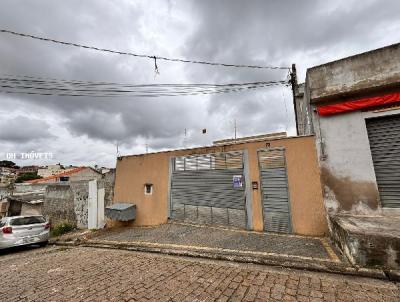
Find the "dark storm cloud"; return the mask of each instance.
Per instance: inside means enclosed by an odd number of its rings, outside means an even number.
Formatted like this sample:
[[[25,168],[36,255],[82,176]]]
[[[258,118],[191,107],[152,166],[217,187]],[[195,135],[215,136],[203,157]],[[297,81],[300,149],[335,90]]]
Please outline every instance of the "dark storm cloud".
[[[296,52],[303,51],[310,53],[320,50],[328,51],[327,57],[335,57],[335,53],[329,52],[329,47],[348,46],[351,53],[353,44],[362,44],[365,50],[380,46],[381,41],[377,39],[378,30],[398,23],[398,13],[400,4],[397,0],[377,1],[320,1],[316,0],[294,1],[285,0],[279,1],[271,1],[255,0],[250,2],[238,0],[229,0],[213,1],[193,1],[193,12],[198,16],[200,24],[189,40],[185,53],[196,57],[205,55],[213,59],[245,62],[250,64],[263,62],[265,64],[290,66]],[[309,59],[324,60],[324,58],[317,57]],[[375,41],[375,45],[368,45],[370,41]]]
[[[289,66],[297,62],[301,82],[306,68],[330,60],[379,47],[398,41],[400,37],[399,2],[371,0],[363,1],[241,1],[237,0],[173,1],[32,1],[3,1],[0,16],[0,27],[99,47],[174,57],[242,64]],[[210,144],[214,139],[232,136],[232,122],[236,119],[240,136],[287,130],[293,134],[294,125],[290,89],[283,87],[274,87],[251,92],[234,93],[207,97],[195,97],[150,99],[128,98],[108,99],[11,95],[0,95],[0,112],[3,116],[10,112],[17,116],[33,116],[23,122],[31,127],[29,135],[21,131],[15,121],[9,120],[0,130],[1,148],[29,151],[22,148],[41,148],[59,154],[57,160],[74,163],[90,163],[103,160],[103,164],[114,164],[114,145],[119,142],[128,153],[145,151],[144,143],[152,150],[183,147],[182,145]],[[0,34],[0,65],[2,74],[17,74],[69,79],[131,83],[224,83],[281,80],[287,77],[287,70],[262,70],[227,68],[159,62],[160,75],[154,76],[154,61],[94,52]],[[15,126],[15,135],[3,130],[10,129]],[[207,128],[207,135],[201,135],[201,128]],[[184,128],[188,135],[183,141]],[[48,125],[55,126],[48,131]],[[40,138],[41,144],[34,141]]]
[[[315,0],[297,1],[257,1],[223,0],[219,1],[194,1],[192,10],[199,20],[199,25],[190,37],[184,51],[185,56],[206,58],[210,60],[259,65],[288,66],[295,62],[300,68],[300,82],[306,68],[337,58],[338,49],[347,55],[353,54],[355,48],[358,52],[384,46],[379,38],[379,31],[390,25],[399,25],[398,12],[400,5],[399,1],[386,1],[384,7],[381,1],[332,1],[328,2]],[[247,135],[252,132],[273,131],[283,127],[294,130],[293,113],[290,95],[286,96],[286,105],[283,89],[274,88],[232,97],[228,95],[212,97],[207,111],[211,114],[218,112],[230,112],[234,116],[242,119]],[[200,78],[209,80],[235,82],[281,80],[287,78],[287,71],[226,70],[209,68],[200,66],[188,73],[192,79]],[[294,62],[294,59],[308,54],[307,61]],[[393,41],[399,40],[400,36],[397,32],[397,37],[392,37]],[[288,114],[292,122],[285,123]]]
[[[63,117],[68,121],[64,124],[72,133],[79,136],[83,135],[106,141],[127,140],[140,136],[145,136],[158,138],[175,136],[181,130],[180,123],[186,120],[188,105],[177,102],[155,100],[121,99],[108,99],[28,96],[17,95],[12,98],[25,102],[33,103],[39,108],[45,108]],[[97,45],[118,49],[128,49],[128,41],[139,42],[132,44],[141,46],[146,39],[140,31],[143,10],[139,12],[124,3],[101,1],[75,1],[59,5],[52,2],[46,2],[46,5],[31,3],[23,8],[20,2],[10,3],[7,18],[2,19],[1,24],[12,24],[15,30],[34,32],[52,37],[61,37],[65,40]],[[10,58],[3,63],[3,73],[34,75],[57,78],[130,83],[155,82],[152,61],[99,53],[40,42],[21,39],[10,36],[2,36],[6,43],[0,44],[0,52],[4,58]],[[9,16],[11,11],[16,15],[24,15],[24,20],[12,20]],[[53,13],[42,19],[37,17],[43,15],[43,8]],[[159,64],[161,72],[166,74],[168,66]],[[28,24],[36,24],[33,28],[25,26]],[[174,117],[181,116],[181,122]]]
[[[54,137],[49,131],[50,125],[43,121],[22,116],[18,116],[10,119],[4,118],[0,122],[0,141],[12,142],[17,143],[26,143],[31,141],[35,141],[39,140],[52,138]]]

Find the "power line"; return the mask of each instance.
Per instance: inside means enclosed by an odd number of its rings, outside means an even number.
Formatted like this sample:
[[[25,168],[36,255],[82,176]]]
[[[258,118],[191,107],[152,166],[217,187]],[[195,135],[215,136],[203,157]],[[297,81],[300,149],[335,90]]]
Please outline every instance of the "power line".
[[[95,85],[106,86],[113,86],[136,87],[170,87],[168,86],[177,87],[199,86],[210,87],[236,86],[245,85],[259,84],[270,83],[289,83],[288,80],[266,81],[251,82],[237,83],[213,84],[205,83],[180,84],[176,83],[168,83],[136,84],[127,83],[107,82],[99,82],[89,81],[49,78],[36,76],[18,75],[14,75],[7,74],[3,75],[0,75],[0,81],[19,82],[31,82],[40,84],[45,83],[60,83],[76,85],[84,86],[89,85],[97,86]]]
[[[52,91],[44,92],[31,91],[17,90],[9,90],[0,88],[0,93],[13,94],[41,95],[42,96],[60,96],[83,97],[94,97],[98,98],[113,97],[143,97],[141,98],[150,97],[165,97],[188,96],[204,95],[213,94],[227,93],[234,92],[238,92],[246,90],[253,90],[261,87],[251,87],[236,89],[230,89],[210,91],[197,91],[182,93],[168,93],[150,94],[146,93],[116,94],[92,94],[88,93],[68,92],[50,92]],[[262,86],[265,87],[274,86],[270,85],[268,86]]]
[[[278,85],[280,84],[277,83],[273,84],[269,84],[254,86],[231,88],[207,90],[178,91],[166,92],[158,91],[146,91],[142,92],[138,91],[115,91],[105,92],[97,91],[69,90],[53,88],[44,89],[27,86],[28,87],[14,87],[6,85],[0,85],[0,92],[11,94],[30,94],[28,95],[58,96],[91,97],[161,97],[182,96],[199,95],[238,92],[246,90],[251,90]]]
[[[180,96],[197,95],[240,92],[246,90],[251,90],[280,85],[287,85],[287,81],[278,81],[239,83],[217,84],[207,84],[203,83],[197,84],[128,84],[104,82],[94,82],[54,79],[49,79],[38,77],[6,75],[8,76],[0,76],[0,92],[17,94],[45,95],[95,97],[157,97]]]
[[[280,66],[262,66],[256,65],[234,64],[221,63],[196,60],[190,60],[175,58],[170,58],[159,56],[120,51],[102,48],[69,42],[62,41],[49,38],[36,36],[34,35],[21,33],[9,30],[4,29],[0,29],[0,33],[5,33],[21,37],[29,38],[58,44],[93,50],[110,53],[150,59],[154,60],[155,66],[155,70],[158,71],[157,60],[161,60],[175,62],[188,63],[227,67],[244,68],[262,69],[285,70],[290,70],[290,67]]]

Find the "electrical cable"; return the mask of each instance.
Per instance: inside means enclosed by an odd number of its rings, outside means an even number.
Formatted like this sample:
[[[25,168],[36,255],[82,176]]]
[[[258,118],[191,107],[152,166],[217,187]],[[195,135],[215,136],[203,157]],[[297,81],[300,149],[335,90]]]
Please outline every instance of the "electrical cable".
[[[176,58],[171,58],[160,56],[150,55],[144,54],[140,54],[129,52],[114,50],[102,48],[75,43],[69,42],[28,34],[21,33],[5,29],[0,29],[0,33],[6,33],[11,35],[43,41],[69,46],[87,49],[121,55],[125,55],[130,56],[150,59],[154,60],[155,66],[155,70],[158,74],[157,60],[161,60],[174,62],[187,63],[208,65],[215,66],[231,67],[240,68],[244,68],[282,70],[290,70],[290,67],[280,66],[262,66],[256,65],[234,64],[221,63],[217,62],[212,62],[196,60],[191,60]]]
[[[75,96],[98,97],[125,97],[123,96],[148,97],[183,96],[238,92],[246,90],[251,90],[278,85],[287,85],[287,81],[278,81],[239,83],[217,84],[207,84],[203,83],[197,84],[126,84],[111,82],[96,82],[69,80],[53,79],[47,79],[42,77],[22,76],[8,75],[0,76],[0,92],[7,93],[17,93],[39,95]]]

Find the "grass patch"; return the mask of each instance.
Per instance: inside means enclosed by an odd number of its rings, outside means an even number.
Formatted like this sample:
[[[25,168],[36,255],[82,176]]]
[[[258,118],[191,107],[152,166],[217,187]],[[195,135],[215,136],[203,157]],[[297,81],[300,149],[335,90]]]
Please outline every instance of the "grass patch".
[[[60,236],[64,234],[68,233],[74,230],[75,228],[75,226],[71,223],[67,221],[57,224],[51,231],[51,236],[55,237]]]

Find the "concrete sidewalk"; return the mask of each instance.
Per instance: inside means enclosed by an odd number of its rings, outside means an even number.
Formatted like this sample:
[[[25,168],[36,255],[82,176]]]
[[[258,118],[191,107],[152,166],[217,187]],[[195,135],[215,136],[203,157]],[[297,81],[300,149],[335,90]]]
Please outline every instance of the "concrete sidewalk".
[[[204,226],[176,223],[169,223],[164,225],[149,227],[137,227],[110,229],[106,229],[95,232],[85,232],[83,236],[72,236],[65,239],[61,238],[53,242],[60,245],[78,245],[82,246],[148,252],[182,256],[197,257],[276,266],[287,268],[333,273],[346,274],[384,279],[388,278],[382,270],[361,268],[352,266],[340,256],[326,238],[308,237],[292,235],[251,232],[235,229],[228,229],[221,227]]]
[[[245,253],[250,255],[256,253],[260,253],[266,255],[276,255],[283,257],[313,260],[340,262],[339,258],[325,238],[319,238],[290,235],[254,232],[235,229],[229,229],[221,227],[204,226],[182,223],[170,223],[154,227],[143,227],[116,229],[97,233],[92,237],[92,241],[100,241],[127,242],[141,244],[157,244],[161,246],[171,246],[189,249],[205,248],[209,250],[216,249],[216,250],[233,251],[237,253]]]

